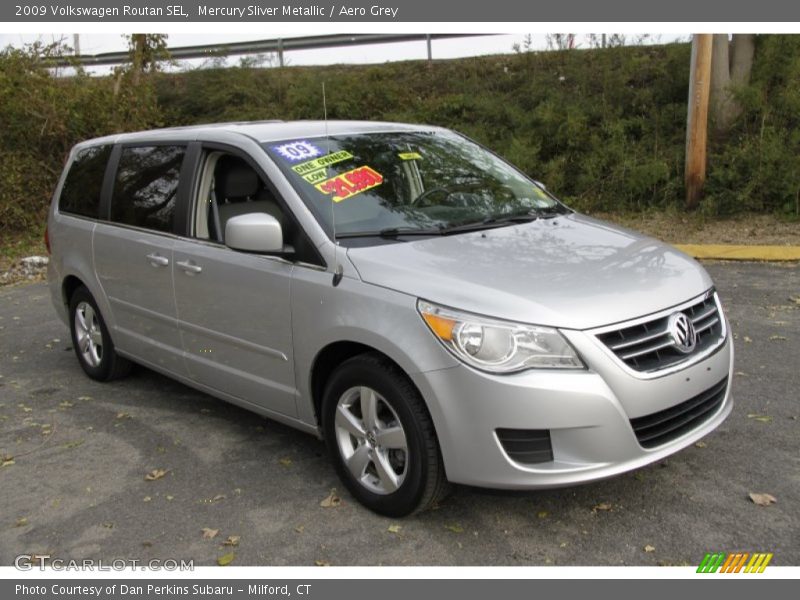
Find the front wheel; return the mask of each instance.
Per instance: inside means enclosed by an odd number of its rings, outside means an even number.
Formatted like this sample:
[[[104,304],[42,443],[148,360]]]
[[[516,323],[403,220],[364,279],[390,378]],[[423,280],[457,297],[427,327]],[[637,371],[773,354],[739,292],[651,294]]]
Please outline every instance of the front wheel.
[[[339,475],[351,493],[365,506],[382,515],[400,517],[429,507],[445,495],[448,486],[432,421],[420,394],[404,374],[389,361],[377,354],[365,354],[350,359],[338,367],[328,382],[323,400],[323,427],[327,445]]]
[[[132,364],[117,354],[105,323],[94,299],[86,287],[82,286],[75,290],[70,299],[69,308],[72,341],[78,361],[86,374],[93,379],[100,381],[107,381],[122,377],[130,372]]]

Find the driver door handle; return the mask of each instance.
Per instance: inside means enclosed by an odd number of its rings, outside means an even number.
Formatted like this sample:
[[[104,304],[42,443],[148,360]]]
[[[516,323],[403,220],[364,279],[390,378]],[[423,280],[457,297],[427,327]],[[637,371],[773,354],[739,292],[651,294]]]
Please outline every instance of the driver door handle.
[[[202,267],[196,264],[191,261],[187,260],[188,261],[179,261],[175,264],[187,273],[187,274],[192,275],[198,274],[202,271]]]

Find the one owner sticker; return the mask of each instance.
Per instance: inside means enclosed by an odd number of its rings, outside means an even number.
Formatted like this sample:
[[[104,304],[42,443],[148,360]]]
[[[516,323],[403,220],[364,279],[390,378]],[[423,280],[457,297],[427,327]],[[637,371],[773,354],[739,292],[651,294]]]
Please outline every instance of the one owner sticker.
[[[326,167],[346,160],[352,159],[353,155],[347,151],[342,150],[293,166],[292,170],[303,178],[307,182],[313,184],[320,182],[327,179],[327,172]]]

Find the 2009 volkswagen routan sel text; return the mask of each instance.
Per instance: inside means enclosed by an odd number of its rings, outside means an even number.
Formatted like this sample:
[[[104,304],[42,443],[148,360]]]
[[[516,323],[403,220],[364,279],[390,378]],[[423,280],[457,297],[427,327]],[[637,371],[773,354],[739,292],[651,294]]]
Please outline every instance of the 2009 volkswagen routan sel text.
[[[538,184],[488,150],[452,131],[430,126],[340,121],[235,123],[141,132],[86,141],[74,147],[54,195],[46,233],[52,254],[48,277],[55,308],[70,328],[80,366],[92,379],[109,380],[127,373],[132,360],[212,395],[324,438],[342,480],[357,499],[380,514],[399,516],[430,505],[446,491],[448,481],[487,487],[525,489],[565,486],[612,476],[664,458],[709,433],[729,415],[733,347],[725,317],[709,276],[697,262],[661,242],[572,212]]]

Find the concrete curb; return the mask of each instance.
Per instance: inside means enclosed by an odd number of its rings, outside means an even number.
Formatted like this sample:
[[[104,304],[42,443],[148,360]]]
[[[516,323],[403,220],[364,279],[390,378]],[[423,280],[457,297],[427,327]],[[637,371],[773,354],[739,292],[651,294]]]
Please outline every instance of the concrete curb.
[[[698,259],[754,261],[800,261],[800,246],[784,246],[754,245],[750,246],[740,245],[716,245],[694,244],[675,244],[676,248]]]

